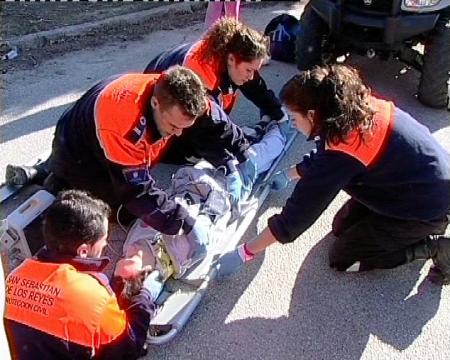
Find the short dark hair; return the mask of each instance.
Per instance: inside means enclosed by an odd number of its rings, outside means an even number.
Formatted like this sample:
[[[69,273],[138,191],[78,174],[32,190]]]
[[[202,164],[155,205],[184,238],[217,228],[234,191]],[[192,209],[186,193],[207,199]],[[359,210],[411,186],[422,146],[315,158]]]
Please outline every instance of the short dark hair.
[[[290,110],[304,114],[311,110],[315,110],[314,126],[316,131],[320,131],[325,137],[326,141],[332,143],[345,142],[346,137],[350,131],[357,130],[361,134],[372,129],[374,112],[369,103],[371,91],[363,82],[356,69],[349,66],[336,64],[327,66],[317,66],[310,70],[303,71],[290,79],[283,87],[280,92],[280,99]]]
[[[84,191],[76,190],[67,190],[59,193],[56,199],[47,210],[44,216],[43,225],[43,234],[45,243],[48,249],[62,254],[75,255],[78,247],[83,244],[93,244],[105,235],[104,221],[110,216],[110,209],[108,205],[101,200],[94,198]]]
[[[201,115],[205,112],[207,103],[206,100],[207,93],[200,77],[188,68],[176,65],[171,67],[162,73],[155,86],[154,94],[164,109],[166,109],[176,105],[180,106],[186,115],[193,117],[197,117]]]

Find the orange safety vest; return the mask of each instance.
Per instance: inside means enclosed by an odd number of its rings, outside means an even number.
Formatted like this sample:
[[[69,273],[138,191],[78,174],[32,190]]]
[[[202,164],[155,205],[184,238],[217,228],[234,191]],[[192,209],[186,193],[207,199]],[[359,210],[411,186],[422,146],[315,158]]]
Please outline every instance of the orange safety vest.
[[[381,155],[387,143],[394,121],[394,103],[372,97],[370,101],[371,106],[376,112],[374,116],[374,126],[371,132],[364,134],[362,139],[359,133],[355,130],[349,133],[345,142],[343,142],[336,144],[327,144],[326,149],[344,152],[345,153],[357,159],[367,167],[374,163],[377,158]]]
[[[209,91],[213,93],[218,90],[220,90],[220,80],[219,76],[220,70],[218,64],[204,62],[205,40],[200,40],[192,45],[186,54],[183,62],[183,66],[187,67],[195,72],[202,80],[204,85]],[[220,92],[218,97],[219,103],[226,113],[230,113],[237,98],[237,93],[233,92],[226,94]]]
[[[102,90],[95,102],[94,114],[97,137],[107,159],[115,163],[126,166],[149,166],[157,162],[168,143],[168,138],[162,138],[154,143],[147,124],[148,120],[144,114],[150,105],[150,99],[153,93],[154,86],[161,74],[126,74],[113,81]]]
[[[5,318],[12,320],[64,340],[94,349],[98,349],[103,345],[111,342],[125,331],[127,324],[126,313],[120,309],[115,295],[97,279],[90,275],[76,270],[72,265],[41,262],[33,259],[27,259],[6,278],[6,299]]]

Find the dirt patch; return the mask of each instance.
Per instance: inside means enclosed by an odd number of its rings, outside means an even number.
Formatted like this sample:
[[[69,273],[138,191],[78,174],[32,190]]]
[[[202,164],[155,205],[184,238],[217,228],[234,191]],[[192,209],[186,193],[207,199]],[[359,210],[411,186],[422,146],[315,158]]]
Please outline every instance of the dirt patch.
[[[93,29],[80,35],[62,36],[53,41],[43,38],[39,48],[15,48],[5,41],[11,38],[48,30],[58,29],[71,25],[76,25],[108,19],[115,16],[128,14],[171,5],[166,3],[138,2],[127,3],[121,2],[108,3],[102,2],[47,3],[0,3],[0,28],[1,34],[0,57],[12,50],[17,50],[18,55],[14,59],[0,61],[0,72],[4,73],[16,70],[31,69],[38,66],[42,61],[57,57],[65,53],[100,46],[104,44],[138,40],[150,32],[160,30],[169,30],[204,21],[207,3],[192,2],[190,7],[178,8],[174,7],[172,16],[157,16],[154,20],[148,19],[131,24],[120,24],[114,23]],[[260,2],[242,3],[241,8],[253,7],[261,8],[273,6],[273,2]]]
[[[108,19],[112,17],[169,5],[162,3],[149,3],[144,3],[17,3],[3,3],[1,7],[2,11],[2,26],[5,31],[2,35],[2,44],[0,48],[1,55],[7,54],[11,50],[17,50],[18,56],[11,60],[1,61],[0,66],[1,73],[16,70],[30,69],[39,65],[42,61],[56,57],[68,52],[80,50],[93,47],[97,47],[106,43],[113,43],[129,41],[140,39],[143,35],[156,30],[167,30],[204,20],[205,11],[194,11],[190,9],[182,11],[174,10],[177,21],[175,22],[172,17],[158,17],[156,21],[147,20],[133,24],[112,24],[95,28],[83,34],[71,36],[62,36],[54,40],[48,40],[44,38],[38,49],[23,48],[15,49],[13,45],[6,44],[4,40],[13,34],[30,34],[41,31],[57,29],[70,25],[75,25]]]
[[[0,16],[1,20],[0,27],[1,38],[6,39],[38,32],[43,31],[51,30],[65,26],[74,25],[105,19],[111,17],[168,5],[167,3],[153,2],[134,2],[130,3],[118,2],[104,2],[100,3],[84,2],[65,3],[35,2],[30,3],[16,2],[5,2],[0,5]]]

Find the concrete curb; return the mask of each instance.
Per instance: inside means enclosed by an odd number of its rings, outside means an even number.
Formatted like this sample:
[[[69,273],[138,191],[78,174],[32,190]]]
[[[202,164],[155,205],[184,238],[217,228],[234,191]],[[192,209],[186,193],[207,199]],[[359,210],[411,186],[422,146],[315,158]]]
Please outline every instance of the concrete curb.
[[[73,25],[46,31],[29,34],[23,36],[10,38],[5,40],[9,46],[16,46],[22,49],[36,49],[57,43],[61,40],[67,41],[91,33],[96,30],[101,29],[116,28],[128,25],[135,25],[151,21],[155,23],[164,18],[167,23],[168,18],[175,28],[186,25],[177,23],[177,14],[181,14],[201,12],[206,10],[207,3],[201,2],[191,2],[189,3],[175,3],[169,4],[161,8],[147,10],[121,15],[111,17],[103,20],[76,25]]]

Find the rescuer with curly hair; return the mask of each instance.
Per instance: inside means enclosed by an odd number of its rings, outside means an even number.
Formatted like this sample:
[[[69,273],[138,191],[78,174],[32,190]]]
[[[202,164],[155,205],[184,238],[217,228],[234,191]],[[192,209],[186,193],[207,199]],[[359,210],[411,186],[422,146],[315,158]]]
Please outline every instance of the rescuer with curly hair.
[[[369,88],[363,83],[356,70],[344,65],[330,65],[304,71],[290,79],[282,88],[280,97],[294,121],[296,128],[308,138],[316,140],[316,149],[292,168],[278,172],[269,181],[273,189],[283,189],[293,180],[298,180],[293,192],[280,213],[271,217],[265,230],[254,240],[239,247],[221,257],[219,273],[224,276],[236,271],[257,254],[274,242],[289,243],[296,239],[313,224],[342,189],[351,197],[333,218],[332,231],[335,239],[329,251],[329,266],[339,271],[365,271],[377,268],[393,268],[417,259],[432,259],[434,264],[429,275],[432,281],[439,284],[450,284],[450,238],[443,236],[448,224],[450,196],[450,156],[439,144],[427,128],[392,103],[373,96]]]

